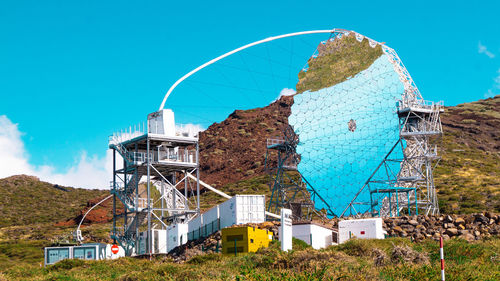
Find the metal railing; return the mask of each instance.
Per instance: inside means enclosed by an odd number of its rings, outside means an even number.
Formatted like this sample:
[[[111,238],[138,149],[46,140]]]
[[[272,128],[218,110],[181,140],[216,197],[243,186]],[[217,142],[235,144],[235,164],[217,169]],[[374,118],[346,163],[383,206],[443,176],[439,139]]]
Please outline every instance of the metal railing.
[[[439,110],[444,106],[444,102],[442,101],[437,102],[414,98],[416,97],[408,96],[404,95],[402,99],[398,103],[398,108],[401,110],[409,107],[413,107],[426,109],[430,109]]]
[[[285,143],[285,139],[283,138],[278,137],[274,138],[269,138],[266,140],[266,144],[269,148],[269,146],[277,145]]]
[[[192,163],[196,163],[196,150],[192,149],[182,148],[172,148],[158,147],[154,156],[154,161],[161,162],[175,162]]]
[[[113,144],[116,145],[118,144],[126,141],[143,135],[147,133],[146,123],[142,122],[144,123],[138,123],[137,125],[131,126],[128,128],[112,134],[108,139],[109,144]]]
[[[144,209],[148,207],[147,200],[146,198],[138,198],[137,202],[136,203],[136,207],[139,209]],[[150,198],[150,204],[151,208],[153,206],[153,202],[154,202],[152,198]]]

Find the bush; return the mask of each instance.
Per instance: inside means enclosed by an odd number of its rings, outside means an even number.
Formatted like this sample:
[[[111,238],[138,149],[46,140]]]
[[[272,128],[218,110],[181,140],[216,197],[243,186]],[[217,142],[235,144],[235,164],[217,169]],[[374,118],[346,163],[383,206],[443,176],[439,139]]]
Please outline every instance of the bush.
[[[222,257],[222,255],[220,254],[211,253],[209,254],[199,255],[195,256],[188,261],[189,264],[201,264],[205,263],[209,261],[220,261]]]
[[[85,261],[84,261],[80,259],[65,259],[61,261],[60,261],[55,264],[48,267],[48,268],[50,271],[55,270],[55,271],[62,270],[68,270],[73,268],[80,267],[85,264]]]
[[[292,237],[292,249],[294,250],[298,250],[298,251],[307,249],[308,248],[312,248],[311,246],[304,241],[296,238]]]

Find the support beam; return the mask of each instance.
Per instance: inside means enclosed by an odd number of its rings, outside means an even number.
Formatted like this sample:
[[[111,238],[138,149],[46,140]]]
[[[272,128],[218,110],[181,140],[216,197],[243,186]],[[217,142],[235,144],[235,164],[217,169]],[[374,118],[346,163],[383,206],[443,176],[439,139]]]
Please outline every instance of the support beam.
[[[218,194],[219,195],[228,199],[232,198],[231,196],[223,192],[216,189],[211,186],[200,180],[199,179],[199,184],[208,189]],[[190,179],[197,180],[192,174],[186,172],[187,175]]]

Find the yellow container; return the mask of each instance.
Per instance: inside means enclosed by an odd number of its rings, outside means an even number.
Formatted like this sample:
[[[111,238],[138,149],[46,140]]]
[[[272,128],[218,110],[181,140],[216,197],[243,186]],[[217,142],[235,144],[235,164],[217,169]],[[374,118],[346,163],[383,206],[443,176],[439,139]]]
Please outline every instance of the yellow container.
[[[264,247],[268,247],[271,240],[272,242],[273,233],[269,231],[253,227],[243,226],[241,227],[236,227],[226,228],[222,229],[222,253],[227,254],[245,253],[252,252],[256,252],[259,248]]]

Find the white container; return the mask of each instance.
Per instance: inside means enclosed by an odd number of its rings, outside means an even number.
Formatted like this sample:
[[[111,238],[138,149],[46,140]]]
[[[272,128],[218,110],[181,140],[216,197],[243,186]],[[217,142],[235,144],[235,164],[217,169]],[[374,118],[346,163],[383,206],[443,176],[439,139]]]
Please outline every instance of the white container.
[[[188,229],[188,224],[184,223],[180,223],[182,224],[177,224],[169,225],[166,232],[167,234],[167,250],[166,248],[167,253],[171,251],[175,248],[181,245],[184,245],[188,241],[187,237]]]
[[[152,246],[151,254],[164,254],[168,253],[167,248],[167,230],[163,229],[153,229],[150,233],[150,237],[152,242],[151,246]],[[147,231],[139,233],[138,243],[138,247],[136,249],[136,254],[139,255],[147,254],[148,245],[147,236]]]
[[[221,229],[234,225],[250,223],[261,223],[265,221],[265,195],[236,195],[226,201],[212,208],[189,222],[188,227],[188,240],[195,240],[201,237],[205,237]]]
[[[95,260],[112,259],[120,257],[125,256],[125,252],[123,248],[119,246],[119,250],[118,254],[111,254],[111,245],[107,244],[99,243],[89,243],[76,246],[71,246],[49,247],[44,248],[44,252],[45,256],[44,261],[44,265],[48,265],[53,264],[61,260],[66,259],[74,259]]]
[[[147,231],[143,231],[145,232],[140,232],[138,238],[138,243],[136,248],[135,246],[135,255],[142,255],[147,253]]]
[[[371,218],[367,219],[344,220],[339,222],[339,244],[344,242],[350,239],[355,237],[359,239],[384,239],[384,230],[382,224],[382,218]]]
[[[299,239],[305,242],[310,245],[315,249],[319,249],[328,247],[332,245],[332,229],[326,228],[322,226],[314,224],[294,224],[292,227],[292,234],[294,238]]]
[[[148,133],[153,134],[157,134],[169,136],[176,136],[175,127],[175,123],[174,114],[172,110],[168,109],[164,109],[157,112],[154,112],[148,115]]]

